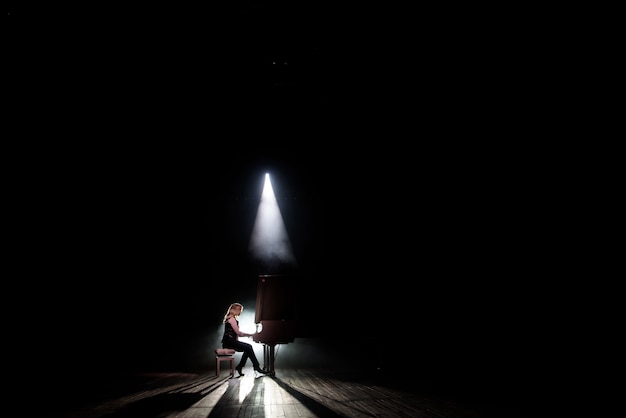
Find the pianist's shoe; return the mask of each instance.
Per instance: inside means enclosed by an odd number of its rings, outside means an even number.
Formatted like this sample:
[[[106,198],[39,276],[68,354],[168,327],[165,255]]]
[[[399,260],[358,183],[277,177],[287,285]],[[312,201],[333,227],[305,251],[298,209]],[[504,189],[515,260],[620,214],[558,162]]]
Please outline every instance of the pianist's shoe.
[[[269,374],[269,371],[264,370],[258,367],[255,367],[254,369],[257,373],[267,375],[265,374]]]
[[[235,371],[236,369],[239,375],[239,377],[244,376],[244,374],[242,372],[242,366],[240,365],[236,367],[235,366]]]

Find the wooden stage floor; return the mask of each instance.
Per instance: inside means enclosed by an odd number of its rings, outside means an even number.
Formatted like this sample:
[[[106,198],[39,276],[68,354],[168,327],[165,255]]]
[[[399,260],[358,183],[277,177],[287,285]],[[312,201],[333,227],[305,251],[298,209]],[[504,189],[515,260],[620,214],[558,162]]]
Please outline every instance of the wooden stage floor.
[[[66,390],[55,390],[55,395],[41,398],[42,403],[27,405],[28,416],[63,418],[146,418],[150,417],[191,418],[224,417],[401,417],[424,418],[525,418],[539,415],[519,405],[502,405],[495,399],[474,399],[470,396],[446,394],[411,376],[403,377],[369,375],[358,372],[342,372],[312,369],[295,369],[277,370],[275,376],[256,375],[249,365],[244,371],[244,376],[231,378],[228,367],[216,377],[215,370],[202,374],[180,373],[155,373],[130,375],[94,382],[76,382]]]

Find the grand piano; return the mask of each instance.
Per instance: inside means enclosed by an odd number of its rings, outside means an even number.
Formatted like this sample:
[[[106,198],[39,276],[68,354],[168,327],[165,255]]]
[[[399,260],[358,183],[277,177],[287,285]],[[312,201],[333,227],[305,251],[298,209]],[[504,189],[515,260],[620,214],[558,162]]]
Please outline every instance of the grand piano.
[[[271,376],[275,376],[275,369],[274,365],[276,354],[276,346],[280,344],[287,344],[295,341],[297,313],[296,292],[295,280],[292,276],[280,275],[259,275],[256,300],[255,321],[258,332],[252,336],[255,342],[263,344],[263,366]]]

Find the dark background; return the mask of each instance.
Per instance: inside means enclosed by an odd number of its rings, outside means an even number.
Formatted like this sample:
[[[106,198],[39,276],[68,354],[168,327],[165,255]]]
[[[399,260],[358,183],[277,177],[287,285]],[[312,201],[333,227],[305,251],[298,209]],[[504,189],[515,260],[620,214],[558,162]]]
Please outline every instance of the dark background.
[[[15,299],[15,348],[29,368],[72,375],[86,371],[202,370],[213,365],[210,353],[226,307],[235,300],[253,310],[258,275],[267,273],[248,260],[246,250],[264,173],[269,171],[298,263],[299,336],[327,344],[341,344],[348,356],[354,346],[389,347],[400,356],[400,370],[507,395],[525,393],[532,380],[535,393],[547,392],[561,370],[557,341],[566,334],[554,304],[571,232],[566,226],[569,214],[565,206],[573,180],[561,167],[560,148],[531,136],[536,122],[522,93],[535,74],[514,30],[516,16],[504,10],[499,19],[488,18],[479,10],[421,8],[408,14],[401,10],[269,3],[228,8],[121,8],[13,6],[9,19],[9,131],[13,138],[6,150],[11,257],[16,261],[9,299]],[[354,356],[367,369],[369,360]]]

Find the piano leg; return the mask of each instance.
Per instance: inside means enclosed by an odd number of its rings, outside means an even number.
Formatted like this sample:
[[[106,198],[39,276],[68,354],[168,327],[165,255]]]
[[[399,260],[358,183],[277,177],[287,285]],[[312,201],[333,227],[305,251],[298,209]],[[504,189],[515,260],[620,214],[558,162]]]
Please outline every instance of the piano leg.
[[[264,344],[263,349],[263,355],[264,361],[263,368],[268,371],[270,376],[275,376],[274,359],[275,361],[275,344]]]

